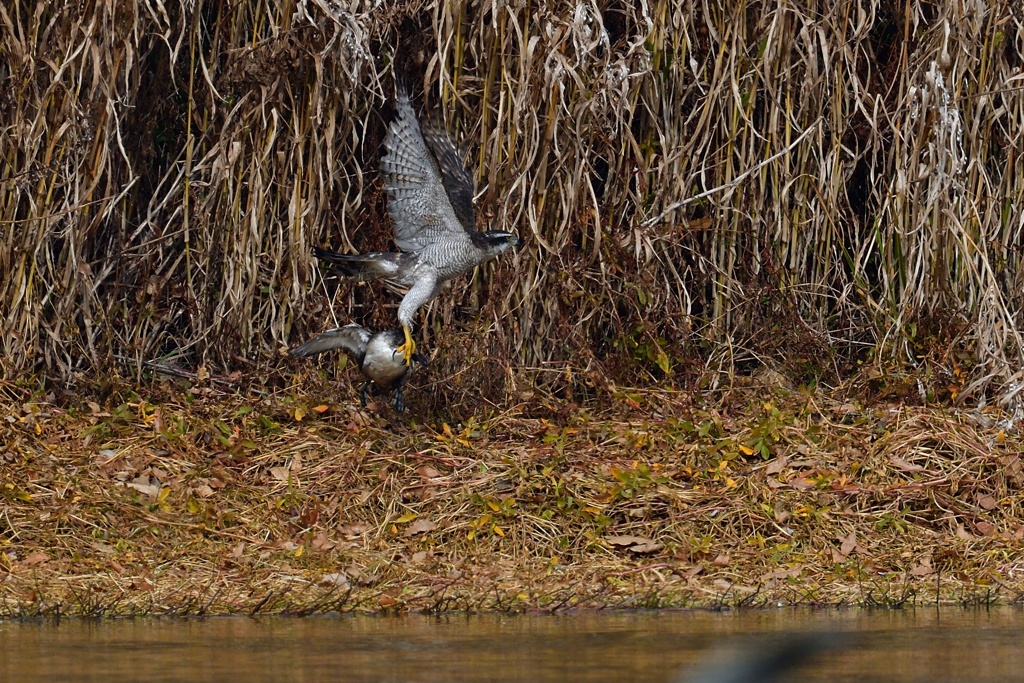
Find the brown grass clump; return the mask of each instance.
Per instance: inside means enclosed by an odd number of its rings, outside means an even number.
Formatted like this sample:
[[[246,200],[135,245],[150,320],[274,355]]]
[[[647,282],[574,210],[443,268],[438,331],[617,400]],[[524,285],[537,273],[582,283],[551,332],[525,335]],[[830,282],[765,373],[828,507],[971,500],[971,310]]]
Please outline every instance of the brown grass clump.
[[[625,391],[604,396],[601,409],[540,394],[525,396],[505,410],[483,411],[461,423],[445,422],[423,405],[431,387],[415,381],[409,390],[410,422],[398,421],[386,406],[352,410],[350,388],[336,402],[332,385],[309,373],[302,382],[262,396],[226,388],[228,379],[181,384],[168,380],[140,396],[116,380],[82,397],[69,392],[42,396],[5,382],[0,430],[0,494],[4,499],[0,553],[0,614],[6,616],[309,613],[331,611],[559,610],[580,607],[736,606],[776,604],[894,604],[935,601],[980,604],[1021,600],[1024,588],[1017,561],[1024,538],[1024,511],[1020,504],[1022,443],[992,424],[1002,416],[990,409],[970,420],[937,410],[896,404],[871,408],[814,394],[755,386],[722,395],[712,405],[666,391]]]
[[[984,404],[998,386],[1006,408],[1016,407],[1022,366],[1022,283],[1019,131],[1024,127],[1024,21],[1017,0],[976,5],[949,1],[840,0],[832,4],[589,0],[516,3],[312,1],[61,4],[41,0],[17,0],[0,6],[0,310],[3,377],[93,377],[111,369],[141,378],[151,362],[224,373],[278,363],[280,350],[334,322],[329,308],[374,328],[392,324],[394,297],[379,288],[325,287],[310,260],[310,245],[387,249],[389,225],[375,172],[395,74],[405,77],[470,150],[483,212],[493,227],[518,230],[527,248],[457,284],[428,311],[421,336],[438,347],[453,329],[470,330],[506,365],[593,371],[628,384],[688,378],[696,358],[704,367],[693,379],[716,385],[748,366],[791,363],[767,321],[782,321],[803,334],[796,376],[838,382],[864,361],[958,374],[958,399]],[[917,352],[920,330],[937,314],[963,332],[933,351],[927,368]]]

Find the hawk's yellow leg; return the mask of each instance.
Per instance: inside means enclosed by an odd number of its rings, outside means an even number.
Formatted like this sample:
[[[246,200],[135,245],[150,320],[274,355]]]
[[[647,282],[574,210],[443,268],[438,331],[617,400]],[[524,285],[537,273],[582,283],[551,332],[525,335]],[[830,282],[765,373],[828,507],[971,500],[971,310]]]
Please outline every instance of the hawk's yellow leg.
[[[397,353],[401,352],[403,356],[404,364],[408,366],[411,365],[411,359],[416,347],[415,343],[411,335],[410,327],[403,325],[403,329],[405,334],[405,342],[400,346],[396,348],[395,352]]]

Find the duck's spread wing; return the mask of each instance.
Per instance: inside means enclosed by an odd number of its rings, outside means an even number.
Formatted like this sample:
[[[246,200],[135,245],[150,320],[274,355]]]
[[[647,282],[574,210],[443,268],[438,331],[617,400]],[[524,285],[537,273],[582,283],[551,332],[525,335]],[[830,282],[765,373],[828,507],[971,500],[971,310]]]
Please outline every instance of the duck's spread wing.
[[[357,360],[362,358],[365,352],[367,344],[371,336],[369,331],[357,324],[349,324],[342,327],[330,329],[320,334],[296,349],[289,351],[290,355],[301,357],[311,357],[335,349],[341,349]]]

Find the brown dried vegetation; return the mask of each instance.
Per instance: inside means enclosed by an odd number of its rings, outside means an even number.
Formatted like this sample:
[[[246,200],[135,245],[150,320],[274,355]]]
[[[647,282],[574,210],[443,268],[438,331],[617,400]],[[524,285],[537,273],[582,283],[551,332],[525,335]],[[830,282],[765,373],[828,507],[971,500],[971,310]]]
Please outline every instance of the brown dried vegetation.
[[[1020,599],[1020,421],[1023,298],[1020,130],[1024,130],[1024,14],[1016,0],[976,5],[945,0],[801,2],[402,2],[310,0],[57,3],[17,0],[0,4],[0,288],[0,597],[4,614],[108,614],[417,609],[558,609],[576,606],[879,602]],[[393,325],[397,298],[382,285],[339,286],[316,271],[309,248],[388,249],[390,224],[376,171],[396,74],[412,83],[422,106],[465,142],[488,226],[518,231],[526,246],[458,282],[426,311],[419,336],[436,360],[410,387],[410,421],[349,409],[355,395],[327,399],[350,369],[331,358],[314,367],[282,356],[282,350],[348,318],[376,329]]]
[[[452,425],[424,411],[421,400],[432,388],[425,384],[410,387],[411,423],[397,419],[386,406],[371,405],[368,413],[321,399],[332,390],[312,376],[299,383],[262,398],[221,391],[222,383],[203,381],[190,388],[167,381],[144,398],[115,382],[94,392],[108,395],[102,403],[68,394],[37,396],[10,384],[1,385],[9,411],[1,424],[0,614],[21,616],[440,610],[556,610],[569,608],[801,604],[991,603],[1022,600],[1024,589],[1019,561],[1024,535],[1022,440],[998,430],[992,410],[968,420],[923,407],[872,408],[758,385],[724,395],[712,406],[664,391],[612,393],[587,406],[525,392],[504,411]]]
[[[32,371],[55,377],[119,367],[141,377],[148,362],[171,360],[192,369],[245,370],[278,359],[280,350],[334,323],[330,310],[373,327],[392,325],[395,298],[379,287],[326,287],[309,258],[312,243],[359,249],[388,248],[388,222],[376,172],[394,73],[404,76],[467,146],[480,186],[482,211],[493,227],[518,230],[528,246],[456,285],[428,313],[421,335],[438,347],[437,331],[476,337],[504,362],[535,366],[558,360],[643,384],[702,363],[714,382],[769,361],[788,369],[791,334],[799,332],[804,374],[835,380],[856,370],[855,359],[920,363],[916,331],[936,315],[953,323],[953,342],[934,351],[934,363],[963,372],[975,399],[997,386],[1008,401],[1020,386],[1022,290],[1019,130],[1024,129],[1024,25],[1017,1],[999,0],[982,8],[946,0],[815,3],[563,2],[472,3],[306,1],[65,4],[20,0],[0,6],[0,248],[3,372],[9,379]]]

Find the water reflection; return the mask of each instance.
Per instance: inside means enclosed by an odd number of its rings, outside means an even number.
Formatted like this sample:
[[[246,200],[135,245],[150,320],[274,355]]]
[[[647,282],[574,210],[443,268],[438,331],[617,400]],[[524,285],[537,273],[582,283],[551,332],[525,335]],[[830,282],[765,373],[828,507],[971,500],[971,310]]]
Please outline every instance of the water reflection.
[[[686,679],[686,673],[712,649],[754,643],[759,650],[770,650],[794,632],[854,632],[852,646],[823,654],[793,674],[791,681],[996,681],[1020,679],[1024,665],[1024,612],[1011,607],[988,611],[820,611],[787,609],[731,613],[677,612],[504,616],[281,618],[220,618],[198,621],[145,620],[106,622],[0,623],[0,681],[422,681],[649,681],[661,683]]]

